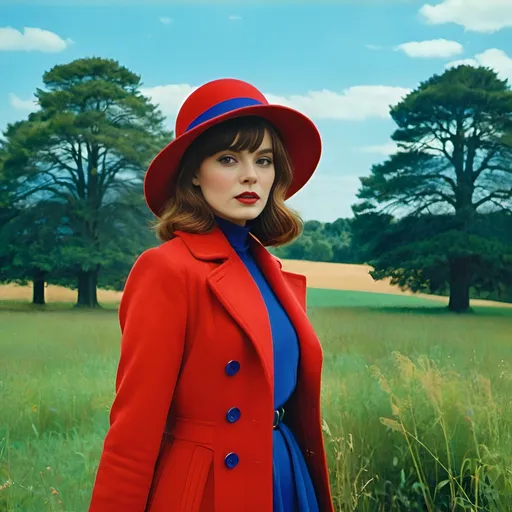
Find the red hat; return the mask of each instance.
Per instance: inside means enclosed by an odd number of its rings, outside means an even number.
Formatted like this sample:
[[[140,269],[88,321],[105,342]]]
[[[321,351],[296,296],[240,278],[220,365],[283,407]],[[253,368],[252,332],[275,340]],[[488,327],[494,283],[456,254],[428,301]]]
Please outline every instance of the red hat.
[[[251,115],[259,116],[267,120],[277,129],[290,156],[293,172],[293,180],[287,192],[286,199],[298,192],[308,181],[317,167],[321,153],[321,139],[318,130],[310,119],[296,110],[283,106],[270,104],[260,91],[248,83],[234,79],[220,79],[206,83],[191,93],[182,106],[176,120],[175,138],[154,158],[147,171],[144,182],[144,192],[146,201],[150,209],[156,216],[160,214],[168,199],[172,194],[181,159],[188,147],[195,139],[209,128],[223,121],[237,117]]]

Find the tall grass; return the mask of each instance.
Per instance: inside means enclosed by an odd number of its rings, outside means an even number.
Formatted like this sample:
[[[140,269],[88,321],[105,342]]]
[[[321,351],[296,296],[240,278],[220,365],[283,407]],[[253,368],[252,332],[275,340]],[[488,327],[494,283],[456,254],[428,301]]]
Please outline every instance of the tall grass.
[[[48,312],[0,311],[0,404],[0,488],[0,510],[12,512],[62,511],[75,512],[86,511],[104,434],[108,424],[108,412],[113,396],[113,377],[115,373],[118,348],[118,328],[115,310],[94,312],[62,311]]]
[[[451,316],[436,308],[407,309],[405,302],[387,307],[381,296],[373,308],[312,308],[309,315],[323,343],[325,359],[323,389],[324,428],[336,510],[350,511],[463,510],[512,511],[512,314],[500,310],[482,309],[472,316]],[[113,397],[115,373],[119,347],[119,330],[115,310],[87,312],[60,309],[27,311],[22,306],[0,305],[0,508],[1,512],[86,511],[103,440],[108,424],[108,411]],[[328,305],[334,300],[350,303],[349,297],[315,297]],[[360,296],[356,304],[365,305]]]
[[[492,317],[491,312],[473,317],[461,317],[414,312],[404,313],[326,310],[316,310],[312,316],[319,331],[323,332],[327,363],[324,380],[324,429],[329,448],[331,478],[338,510],[416,510],[439,511],[471,510],[512,511],[512,317],[508,315]],[[339,328],[336,332],[330,329],[334,324]]]

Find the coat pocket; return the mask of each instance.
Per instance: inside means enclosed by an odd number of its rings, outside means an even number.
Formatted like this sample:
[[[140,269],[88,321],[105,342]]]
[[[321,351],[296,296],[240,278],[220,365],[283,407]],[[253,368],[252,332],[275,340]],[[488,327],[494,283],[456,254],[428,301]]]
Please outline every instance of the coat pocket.
[[[178,439],[174,439],[171,443],[167,444],[159,459],[159,463],[152,483],[149,500],[144,512],[199,512],[207,482],[213,459],[213,451],[206,447]]]
[[[211,450],[202,446],[196,445],[194,450],[184,487],[181,505],[180,512],[198,512],[200,508],[206,483],[212,463],[213,455]]]

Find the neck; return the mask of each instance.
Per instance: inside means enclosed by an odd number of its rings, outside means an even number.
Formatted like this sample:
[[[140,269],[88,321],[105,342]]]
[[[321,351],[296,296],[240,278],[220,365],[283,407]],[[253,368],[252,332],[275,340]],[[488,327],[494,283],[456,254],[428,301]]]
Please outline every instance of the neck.
[[[248,251],[249,246],[249,235],[251,227],[251,223],[247,222],[243,225],[237,224],[231,221],[216,216],[215,219],[217,224],[224,234],[234,249],[239,253]]]
[[[216,214],[215,217],[216,220],[220,220],[221,221],[226,222],[240,226],[246,226],[248,222],[244,219],[236,220],[231,220],[224,217],[220,217],[220,216]]]

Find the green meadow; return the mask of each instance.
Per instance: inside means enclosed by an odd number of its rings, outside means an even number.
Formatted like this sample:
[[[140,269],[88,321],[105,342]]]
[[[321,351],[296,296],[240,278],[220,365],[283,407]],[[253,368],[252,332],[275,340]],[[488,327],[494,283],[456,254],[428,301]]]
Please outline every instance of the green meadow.
[[[323,344],[324,354],[323,394],[324,426],[336,510],[349,511],[469,510],[476,511],[512,511],[512,308],[477,307],[472,315],[450,315],[437,301],[412,297],[311,289],[308,298],[309,315]],[[78,311],[68,303],[35,308],[27,304],[3,301],[0,306],[0,512],[86,511],[112,403],[119,344],[119,332],[116,304],[107,304],[99,311]]]

